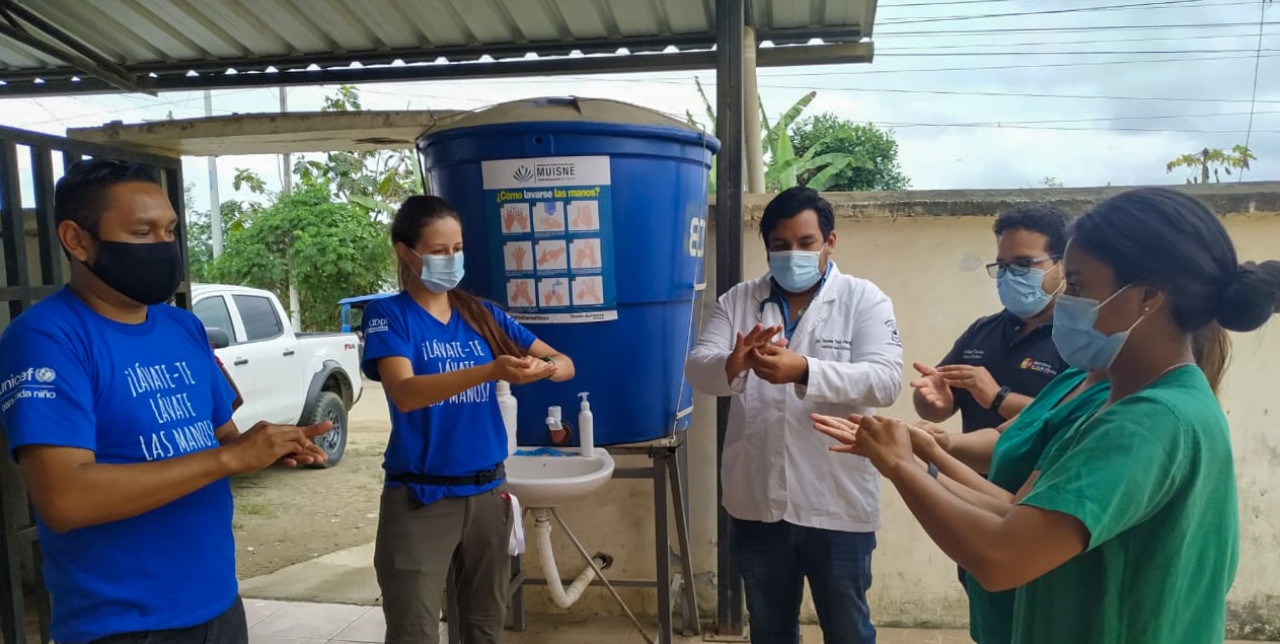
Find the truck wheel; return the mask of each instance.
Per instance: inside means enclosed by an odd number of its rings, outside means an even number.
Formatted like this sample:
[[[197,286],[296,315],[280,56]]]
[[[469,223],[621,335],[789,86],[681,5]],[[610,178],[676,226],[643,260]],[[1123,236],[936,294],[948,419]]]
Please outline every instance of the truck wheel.
[[[334,392],[322,391],[318,396],[314,408],[307,418],[301,420],[300,425],[307,426],[326,420],[333,422],[332,430],[323,435],[313,438],[313,442],[327,453],[328,458],[324,463],[311,466],[315,468],[327,468],[335,466],[339,463],[345,451],[347,440],[347,411],[341,397]]]

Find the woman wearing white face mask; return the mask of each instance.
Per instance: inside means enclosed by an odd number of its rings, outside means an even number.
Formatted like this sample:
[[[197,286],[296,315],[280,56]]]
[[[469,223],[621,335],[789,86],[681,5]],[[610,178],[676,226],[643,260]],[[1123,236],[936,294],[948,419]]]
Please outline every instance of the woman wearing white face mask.
[[[1239,263],[1232,242],[1218,219],[1196,199],[1164,188],[1129,191],[1106,201],[1078,221],[1064,260],[1068,287],[1058,301],[1053,337],[1063,356],[1074,368],[1107,371],[1112,390],[1102,408],[1057,435],[1008,513],[1000,517],[959,501],[914,462],[907,426],[885,418],[863,418],[851,443],[894,484],[934,541],[990,591],[1017,588],[1012,642],[1043,644],[1088,642],[1149,643],[1222,641],[1225,627],[1225,599],[1236,569],[1239,537],[1232,455],[1227,421],[1203,372],[1194,367],[1195,336],[1216,324],[1239,333],[1262,327],[1280,308],[1280,262]]]
[[[361,367],[367,376],[382,383],[390,406],[392,432],[384,462],[387,480],[381,504],[375,559],[389,643],[437,643],[440,602],[451,561],[458,565],[462,639],[468,644],[498,644],[501,636],[509,577],[508,538],[513,519],[505,490],[502,464],[507,454],[507,437],[493,390],[496,379],[521,384],[548,378],[559,382],[573,378],[574,365],[496,307],[456,288],[464,275],[462,231],[458,216],[445,200],[417,195],[406,200],[394,218],[391,229],[403,290],[399,295],[371,303],[364,314],[365,350]]]

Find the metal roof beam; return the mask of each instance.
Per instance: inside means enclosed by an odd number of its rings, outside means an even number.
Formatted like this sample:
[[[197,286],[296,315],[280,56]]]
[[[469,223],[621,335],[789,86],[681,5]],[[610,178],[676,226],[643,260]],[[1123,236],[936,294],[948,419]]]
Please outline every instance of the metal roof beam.
[[[486,55],[496,58],[520,58],[531,52],[541,55],[566,55],[576,50],[585,53],[609,53],[621,49],[661,49],[671,46],[683,49],[714,47],[714,36],[710,34],[685,34],[647,38],[604,39],[516,44],[512,43],[482,47],[467,46],[352,53],[348,52],[328,52],[319,54],[267,56],[182,62],[147,63],[132,65],[125,71],[140,74],[186,73],[190,71],[221,73],[233,68],[240,72],[264,70],[270,68],[306,67],[314,64],[321,67],[344,66],[357,61],[366,66],[392,63],[398,59],[411,63],[424,60],[449,59],[474,60]],[[791,43],[804,43],[813,38],[821,38],[828,42],[858,42],[862,36],[862,28],[795,29],[774,30],[757,35],[760,42]],[[49,71],[4,70],[0,75],[6,82],[39,76],[47,80],[58,75]]]
[[[716,64],[715,50],[665,54],[602,56],[522,60],[488,63],[347,68],[288,72],[187,75],[169,74],[152,79],[153,86],[159,91],[190,91],[211,89],[438,80],[452,80],[585,74],[680,71],[713,69]],[[758,67],[867,63],[872,60],[874,48],[871,42],[828,45],[804,45],[764,48],[758,51]],[[84,79],[78,82],[21,83],[6,79],[8,84],[0,87],[0,96],[14,96],[100,93],[115,91],[113,87],[97,79]]]
[[[143,86],[129,71],[97,53],[52,23],[12,0],[0,0],[0,11],[10,18],[9,24],[0,23],[0,33],[54,58],[60,60],[84,73],[100,79],[118,89],[155,95],[155,90]],[[12,18],[17,18],[45,34],[68,51],[45,41],[20,28]]]

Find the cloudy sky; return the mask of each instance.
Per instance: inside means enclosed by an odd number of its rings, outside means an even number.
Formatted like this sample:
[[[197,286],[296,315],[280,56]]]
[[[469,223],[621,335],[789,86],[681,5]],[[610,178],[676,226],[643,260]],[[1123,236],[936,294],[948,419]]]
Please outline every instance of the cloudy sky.
[[[759,82],[765,107],[772,115],[783,111],[808,91],[818,91],[809,113],[828,112],[893,129],[901,146],[900,163],[916,189],[1031,187],[1050,176],[1068,186],[1183,183],[1188,173],[1164,171],[1166,162],[1182,153],[1248,143],[1259,159],[1245,180],[1280,180],[1280,2],[1267,6],[1259,0],[888,0],[880,3],[874,30],[877,55],[873,64],[760,70]],[[552,94],[611,97],[678,114],[704,112],[692,79],[714,80],[713,70],[699,72],[362,85],[360,91],[366,109],[475,109],[513,98]],[[158,95],[99,95],[0,100],[0,123],[55,134],[114,120],[127,122],[204,116],[203,94],[182,92]],[[214,91],[215,114],[265,112],[278,110],[277,89]],[[237,166],[258,169],[273,187],[279,185],[278,165],[272,157],[221,157],[219,183],[223,199],[249,197],[232,191],[231,180]],[[289,88],[289,109],[316,110],[333,87]],[[208,207],[206,161],[188,157],[185,172],[195,186],[196,209]]]

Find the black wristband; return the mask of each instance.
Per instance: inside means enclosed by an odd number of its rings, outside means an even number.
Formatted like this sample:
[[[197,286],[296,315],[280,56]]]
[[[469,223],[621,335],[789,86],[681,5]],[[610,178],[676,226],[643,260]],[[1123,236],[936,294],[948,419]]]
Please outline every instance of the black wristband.
[[[988,409],[998,413],[1000,408],[1008,396],[1012,391],[1009,386],[1003,386],[995,397],[992,404]]]

